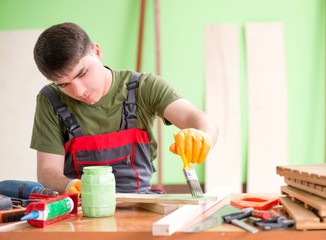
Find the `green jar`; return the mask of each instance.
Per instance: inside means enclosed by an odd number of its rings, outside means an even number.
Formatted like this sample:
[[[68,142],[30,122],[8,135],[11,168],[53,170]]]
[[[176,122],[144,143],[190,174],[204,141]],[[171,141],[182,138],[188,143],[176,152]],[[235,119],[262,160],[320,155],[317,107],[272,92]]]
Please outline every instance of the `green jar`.
[[[89,167],[84,167],[83,172],[84,172],[81,178],[81,191],[82,207],[83,215],[87,217],[105,217],[114,215],[116,207],[115,182],[115,178],[112,172],[112,168],[109,166],[91,166]]]

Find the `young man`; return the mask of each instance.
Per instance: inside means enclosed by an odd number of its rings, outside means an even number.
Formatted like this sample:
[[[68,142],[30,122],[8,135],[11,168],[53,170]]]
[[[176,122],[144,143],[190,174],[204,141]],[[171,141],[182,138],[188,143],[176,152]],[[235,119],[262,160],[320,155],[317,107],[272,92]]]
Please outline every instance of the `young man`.
[[[150,186],[150,177],[155,170],[151,162],[156,158],[157,150],[157,142],[154,136],[153,124],[156,117],[161,117],[165,124],[173,124],[182,130],[174,136],[177,141],[171,145],[171,151],[180,155],[184,153],[191,163],[202,163],[211,147],[217,140],[217,128],[208,116],[179,95],[168,83],[158,76],[150,74],[137,74],[132,71],[119,71],[103,66],[101,49],[97,43],[92,43],[88,35],[78,25],[71,23],[63,23],[48,28],[39,36],[34,49],[34,58],[39,70],[51,82],[38,94],[31,143],[31,148],[37,150],[37,171],[38,181],[48,188],[54,189],[60,192],[75,192],[80,193],[80,178],[83,172],[83,167],[91,165],[111,165],[116,179],[116,192],[128,192],[151,193]]]

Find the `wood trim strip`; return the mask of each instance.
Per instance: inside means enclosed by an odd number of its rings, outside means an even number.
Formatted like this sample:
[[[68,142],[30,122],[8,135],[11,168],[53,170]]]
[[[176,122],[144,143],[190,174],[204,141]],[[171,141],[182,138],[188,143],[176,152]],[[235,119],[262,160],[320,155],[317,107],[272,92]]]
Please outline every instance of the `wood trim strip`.
[[[222,207],[230,202],[229,193],[222,189],[218,189],[216,190],[204,195],[215,196],[219,199],[217,201],[209,202],[205,204],[197,205],[185,205],[181,207],[177,210],[166,216],[162,218],[153,224],[152,231],[153,236],[168,236],[183,228],[185,225],[193,220],[202,214],[209,209],[217,205],[220,207]]]

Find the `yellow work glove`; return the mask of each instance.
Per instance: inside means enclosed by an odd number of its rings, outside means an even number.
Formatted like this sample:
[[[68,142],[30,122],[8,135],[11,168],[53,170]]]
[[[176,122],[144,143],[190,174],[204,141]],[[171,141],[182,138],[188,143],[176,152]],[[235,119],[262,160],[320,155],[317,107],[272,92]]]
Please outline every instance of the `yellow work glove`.
[[[77,193],[79,198],[80,198],[81,192],[81,180],[77,179],[73,179],[73,180],[69,182],[65,190],[66,193]]]
[[[206,133],[200,130],[192,128],[187,128],[189,129],[184,129],[177,133],[174,133],[174,138],[175,142],[170,147],[170,151],[181,156],[185,156],[188,162],[200,164],[203,163],[207,156],[207,155],[211,148],[212,144],[212,140],[210,136]]]

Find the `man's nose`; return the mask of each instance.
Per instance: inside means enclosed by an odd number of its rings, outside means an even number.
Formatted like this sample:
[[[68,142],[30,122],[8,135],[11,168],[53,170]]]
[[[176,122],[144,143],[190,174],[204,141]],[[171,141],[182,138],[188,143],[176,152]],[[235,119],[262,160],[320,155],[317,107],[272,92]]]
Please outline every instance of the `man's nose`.
[[[82,82],[77,80],[78,81],[74,81],[73,83],[73,87],[74,93],[77,97],[82,97],[86,89],[86,88]]]

